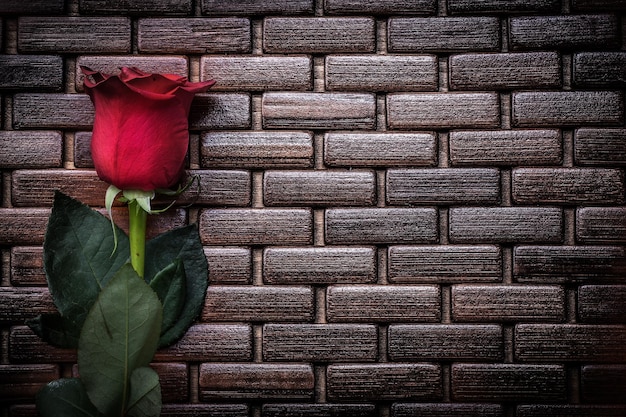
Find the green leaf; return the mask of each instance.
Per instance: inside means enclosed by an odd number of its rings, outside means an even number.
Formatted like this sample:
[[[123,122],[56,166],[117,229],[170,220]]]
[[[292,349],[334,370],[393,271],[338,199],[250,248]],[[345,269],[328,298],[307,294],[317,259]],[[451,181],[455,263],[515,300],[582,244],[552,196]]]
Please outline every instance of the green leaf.
[[[130,396],[128,404],[128,410],[126,415],[129,417],[159,417],[161,410],[161,389],[158,374],[152,369],[148,367],[136,368],[131,375],[130,386]]]
[[[147,366],[152,359],[157,347],[162,319],[162,308],[157,296],[144,280],[139,277],[130,264],[125,264],[102,291],[90,311],[84,323],[79,342],[78,359],[79,372],[89,397],[100,412],[107,416],[121,416],[126,407],[129,394],[130,375],[134,369]]]
[[[185,273],[186,287],[185,305],[176,323],[160,337],[159,347],[165,347],[175,342],[180,338],[199,315],[204,303],[208,281],[208,266],[196,225],[190,225],[166,232],[147,242],[146,247],[145,270],[145,279],[149,282],[162,270],[178,258],[182,260]]]
[[[118,238],[118,249],[113,253],[115,244],[112,227],[108,219],[85,205],[57,191],[54,199],[54,203],[48,226],[44,243],[44,264],[49,288],[56,306],[63,317],[70,318],[75,328],[72,333],[79,333],[86,316],[101,290],[118,270],[129,259],[129,247],[128,238],[124,232],[115,225]]]
[[[78,341],[80,333],[80,327],[74,322],[67,318],[62,317],[59,313],[41,314],[33,319],[27,321],[26,324],[41,338],[51,344],[58,347],[74,347],[78,346]]]
[[[90,401],[87,395],[84,387],[80,380],[76,378],[67,378],[53,381],[44,386],[38,393],[36,399],[37,408],[38,412],[41,417],[100,417],[101,415],[95,407]]]
[[[175,261],[157,273],[155,277],[150,281],[150,286],[156,293],[163,306],[163,321],[161,331],[162,334],[171,328],[179,318],[184,306],[186,297],[185,288],[186,290],[185,273],[182,260],[176,259]]]

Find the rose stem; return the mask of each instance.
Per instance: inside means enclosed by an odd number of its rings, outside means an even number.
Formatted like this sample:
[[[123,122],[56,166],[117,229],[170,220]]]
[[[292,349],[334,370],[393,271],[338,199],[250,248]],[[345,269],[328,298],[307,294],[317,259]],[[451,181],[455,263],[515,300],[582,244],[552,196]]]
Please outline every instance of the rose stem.
[[[129,234],[130,246],[131,264],[139,276],[143,278],[144,276],[145,252],[145,240],[147,216],[149,214],[140,207],[136,200],[132,200],[128,205],[129,211]]]

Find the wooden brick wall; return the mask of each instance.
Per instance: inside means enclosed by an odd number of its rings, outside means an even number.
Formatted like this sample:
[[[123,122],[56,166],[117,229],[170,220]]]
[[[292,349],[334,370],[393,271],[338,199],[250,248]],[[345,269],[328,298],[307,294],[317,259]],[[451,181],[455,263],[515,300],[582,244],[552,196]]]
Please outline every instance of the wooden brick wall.
[[[158,352],[153,365],[162,377],[166,416],[285,417],[534,416],[626,416],[626,137],[626,3],[617,0],[1,0],[0,11],[0,417],[34,417],[33,396],[44,382],[74,373],[75,352],[46,346],[24,324],[25,319],[53,308],[42,271],[41,247],[54,189],[59,189],[101,210],[106,186],[94,174],[89,148],[93,109],[83,89],[80,64],[111,73],[122,65],[189,76],[194,81],[216,78],[216,87],[195,99],[190,117],[191,139],[188,168],[201,177],[201,192],[185,194],[176,208],[150,221],[152,233],[197,221],[209,264],[210,285],[201,318],[178,344]]]

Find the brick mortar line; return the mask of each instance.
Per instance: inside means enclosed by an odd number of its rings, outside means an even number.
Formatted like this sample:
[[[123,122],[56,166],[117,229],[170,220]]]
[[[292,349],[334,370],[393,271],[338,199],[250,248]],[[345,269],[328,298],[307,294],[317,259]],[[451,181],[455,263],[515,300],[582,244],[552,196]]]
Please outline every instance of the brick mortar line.
[[[251,34],[252,40],[251,38],[252,48],[252,55],[262,55],[264,51],[263,50],[263,18],[260,18],[251,20]]]

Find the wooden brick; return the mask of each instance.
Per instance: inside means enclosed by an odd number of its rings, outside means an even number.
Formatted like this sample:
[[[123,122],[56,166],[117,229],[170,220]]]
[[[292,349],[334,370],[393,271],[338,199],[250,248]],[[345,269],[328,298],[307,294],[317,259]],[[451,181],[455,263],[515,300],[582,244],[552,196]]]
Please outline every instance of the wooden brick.
[[[431,15],[437,13],[437,5],[436,0],[392,0],[364,2],[352,0],[325,0],[324,5],[325,13],[333,14],[408,14]]]
[[[326,384],[328,397],[331,401],[358,402],[377,400],[387,400],[391,401],[404,400],[438,400],[442,398],[442,375],[440,366],[432,364],[389,364],[347,365],[332,364],[328,366]]]
[[[529,362],[555,362],[606,362],[617,363],[626,362],[626,353],[623,348],[626,341],[626,327],[621,325],[592,325],[570,324],[518,324],[515,329],[515,358],[520,361]]]
[[[590,87],[600,86],[613,87],[626,86],[626,75],[624,69],[626,66],[626,52],[586,52],[574,54],[573,65],[573,78],[574,82],[577,86]]]
[[[207,258],[210,284],[251,284],[252,276],[252,256],[250,248],[238,247],[205,247],[204,252]]]
[[[189,401],[189,371],[186,363],[153,363],[149,366],[158,373],[161,387],[162,399],[162,403],[180,403]]]
[[[561,242],[563,235],[563,215],[561,209],[548,207],[473,207],[469,208],[451,208],[449,212],[449,229],[450,239],[452,243],[521,242]]]
[[[356,91],[436,91],[438,84],[438,62],[436,57],[432,55],[337,55],[326,56],[325,69],[326,89],[331,90]]]
[[[283,286],[279,287],[247,286],[210,286],[207,291],[205,305],[201,315],[201,319],[208,322],[223,321],[270,321],[305,322],[313,320],[314,310],[313,290],[309,287],[293,287]]]
[[[503,406],[498,404],[489,404],[437,403],[429,403],[425,404],[417,403],[394,403],[391,407],[393,417],[412,417],[416,416],[431,417],[504,417],[504,413]]]
[[[566,373],[564,367],[560,365],[531,365],[509,364],[471,364],[453,364],[451,373],[452,379],[452,396],[455,401],[485,401],[496,402],[505,401],[528,402],[546,402],[565,401],[567,397],[566,382]]]
[[[51,129],[89,129],[93,122],[93,106],[88,96],[81,94],[68,94],[54,93],[50,94],[40,93],[24,94],[20,93],[14,96],[13,105],[13,126],[18,129],[38,128]]]
[[[335,416],[358,417],[375,417],[379,415],[374,404],[337,404],[318,403],[314,404],[263,404],[262,409],[262,417],[285,417],[290,416],[313,417],[331,417]]]
[[[565,291],[563,287],[547,285],[543,286],[519,285],[454,285],[452,289],[452,316],[454,321],[465,322],[507,322],[511,321],[522,322],[558,322],[565,319]]]
[[[341,324],[268,324],[263,327],[263,358],[267,361],[314,362],[373,362],[377,359],[378,345],[377,327],[373,325]]]
[[[387,96],[387,107],[388,127],[394,129],[409,129],[414,128],[443,129],[468,127],[475,128],[494,128],[499,127],[500,119],[499,96],[494,93],[452,93],[446,92],[444,93],[392,93]]]
[[[543,405],[538,404],[534,405],[521,405],[517,406],[517,417],[543,417],[547,416],[556,417],[622,417],[626,412],[626,406],[612,405],[581,405],[577,404],[559,405]]]
[[[329,322],[382,322],[386,323],[393,322],[437,322],[441,320],[441,311],[440,288],[436,286],[425,285],[419,286],[395,286],[380,285],[346,286],[337,285],[328,287],[326,298],[327,303],[326,314]]]
[[[249,406],[245,404],[221,404],[217,403],[211,404],[193,404],[163,404],[161,415],[161,417],[249,417]]]
[[[574,156],[577,165],[626,165],[626,129],[606,129],[582,128],[576,130],[574,136]]]
[[[37,131],[0,131],[0,148],[2,151],[0,154],[0,168],[5,169],[42,168],[53,168],[62,166],[63,158],[63,137],[60,131]]]
[[[517,130],[465,131],[454,131],[449,133],[449,142],[450,162],[455,166],[483,166],[556,165],[561,163],[562,159],[561,135],[559,130],[537,129],[526,130],[516,129]]]
[[[513,271],[516,282],[535,282],[539,283],[552,282],[576,282],[589,279],[610,280],[621,280],[626,274],[626,250],[618,246],[516,246],[514,250],[514,264]]]
[[[557,91],[543,92],[537,91],[533,92],[515,92],[512,96],[512,122],[514,126],[553,126],[588,125],[601,125],[606,126],[623,124],[624,118],[624,112],[623,95],[616,91]]]
[[[155,355],[154,360],[158,362],[186,361],[191,362],[214,361],[249,361],[252,357],[252,329],[250,325],[240,324],[193,324],[175,344],[160,350]]]
[[[560,12],[560,0],[467,0],[448,0],[448,11],[453,14],[471,14],[498,13],[496,14],[511,13]]]
[[[454,55],[449,58],[450,80],[450,88],[454,90],[480,90],[503,89],[532,88],[561,87],[561,67],[560,56],[554,52],[533,52],[531,53],[469,54]]]
[[[74,166],[77,168],[94,168],[91,152],[90,146],[91,144],[92,132],[76,132],[74,135],[74,141],[73,145],[74,155]]]
[[[388,169],[386,179],[386,195],[387,203],[391,205],[441,204],[497,204],[500,200],[500,170],[494,169],[432,168],[434,169]]]
[[[196,18],[192,19],[178,18],[143,18],[138,21],[138,36],[137,40],[139,51],[143,53],[164,53],[199,54],[222,53],[247,53],[251,51],[251,27],[249,19],[232,17],[222,18]]]
[[[20,17],[18,21],[18,49],[20,53],[127,53],[131,52],[131,24],[130,19],[123,17],[75,17]]]
[[[23,364],[30,363],[68,363],[73,364],[77,361],[76,349],[69,349],[54,347],[46,342],[38,336],[27,326],[18,325],[10,328],[8,349],[10,362]]]
[[[235,93],[214,93],[210,94],[200,94],[196,95],[191,108],[189,118],[189,125],[190,129],[201,130],[229,129],[248,129],[251,125],[251,99],[249,94]]]
[[[47,288],[31,287],[21,287],[17,288],[9,287],[0,287],[0,322],[4,324],[17,323],[24,323],[25,320],[33,318],[42,313],[51,313],[57,311]]]
[[[208,401],[232,399],[254,399],[309,400],[313,398],[314,382],[313,369],[311,365],[299,364],[273,364],[251,363],[228,364],[220,363],[205,363],[200,365],[199,376],[199,394],[201,401]]]
[[[376,122],[376,105],[374,95],[358,93],[307,93],[272,92],[263,94],[262,107],[263,126],[267,129],[276,128],[315,129],[374,129]]]
[[[305,18],[291,17],[273,17],[264,19],[263,32],[263,46],[266,53],[312,53],[373,52],[375,48],[375,20],[367,17],[334,18],[324,17],[309,17]]]
[[[429,52],[493,51],[497,51],[500,46],[500,27],[499,20],[494,17],[393,17],[388,20],[388,50],[395,53],[414,52],[422,53]]]
[[[196,177],[197,181],[177,199],[177,204],[211,205],[212,206],[246,206],[250,204],[251,200],[251,173],[248,171],[236,170],[189,170],[186,174],[190,177]]]
[[[626,366],[622,365],[588,365],[581,368],[581,396],[584,402],[589,403],[617,403],[626,404],[626,399],[623,394],[626,390]]]
[[[62,57],[54,55],[0,55],[0,90],[11,89],[35,89],[38,91],[61,91],[63,84],[63,61]]]
[[[576,10],[586,10],[596,12],[599,10],[626,10],[626,6],[622,0],[573,0],[572,7]]]
[[[48,221],[51,210],[47,208],[46,209],[32,208],[0,208],[0,241],[5,245],[42,245]]]
[[[374,171],[361,171],[353,170],[347,171],[327,170],[319,171],[265,171],[263,179],[263,195],[264,203],[269,206],[370,206],[376,203],[376,180]]]
[[[576,237],[578,241],[585,243],[622,243],[626,242],[626,210],[622,207],[582,207],[576,210]]]
[[[212,90],[223,91],[233,90],[238,91],[298,90],[302,91],[311,90],[313,86],[312,63],[311,57],[305,56],[206,56],[201,58],[200,75],[203,80],[215,79],[216,83]]]
[[[312,244],[312,212],[307,209],[212,209],[200,211],[200,233],[203,243],[215,245],[284,245],[290,244],[301,245]]]
[[[324,144],[324,161],[327,166],[368,167],[401,166],[434,166],[437,161],[437,146],[435,134],[430,132],[418,133],[374,133],[332,132],[325,135]]]
[[[288,15],[301,14],[312,14],[314,10],[314,0],[280,0],[269,2],[262,0],[231,0],[226,2],[219,0],[201,0],[202,14],[219,15],[267,15],[284,14]]]
[[[568,15],[512,17],[509,21],[509,34],[510,44],[513,50],[526,49],[550,49],[554,48],[565,49],[603,49],[619,46],[619,25],[616,16],[608,15],[590,15]]]
[[[451,325],[447,324],[437,325],[408,324],[406,325],[390,325],[388,331],[388,353],[391,360],[396,361],[453,360],[482,361],[501,361],[504,356],[503,331],[500,325]]]
[[[31,0],[27,1],[19,0],[4,0],[0,5],[0,14],[39,15],[51,15],[62,14],[64,11],[64,0]]]
[[[343,283],[350,284],[375,282],[377,278],[376,258],[376,250],[372,247],[358,247],[354,246],[346,247],[333,246],[329,247],[270,248],[265,249],[263,255],[263,277],[265,282],[272,284],[324,284]]]
[[[135,0],[130,2],[123,0],[80,0],[79,9],[82,14],[126,14],[143,15],[147,14],[154,15],[188,15],[192,13],[192,0]]]
[[[47,383],[59,378],[60,372],[58,365],[44,364],[40,365],[36,364],[19,364],[15,365],[0,365],[0,398],[6,399],[10,398],[13,402],[21,400],[33,401],[38,391]]]
[[[43,248],[32,246],[16,246],[11,248],[10,267],[11,284],[17,286],[37,286],[46,284],[46,278],[43,266]]]
[[[307,132],[257,131],[247,131],[243,132],[203,132],[201,138],[201,165],[205,167],[246,168],[309,168],[313,166],[313,137],[311,133]]]
[[[361,209],[330,209],[326,211],[325,236],[326,244],[370,244],[399,243],[433,243],[438,241],[437,218],[437,211],[431,208],[365,208]]]
[[[512,195],[515,202],[522,204],[552,203],[561,204],[620,204],[625,202],[625,196],[624,175],[622,171],[617,169],[591,168],[517,168],[512,171]]]
[[[18,170],[13,172],[12,195],[15,207],[41,206],[45,207],[52,206],[55,191],[58,190],[88,205],[95,206],[102,205],[108,185],[99,179],[95,171],[69,170]]]
[[[187,77],[189,72],[189,66],[187,58],[182,56],[169,56],[163,55],[159,56],[117,55],[100,55],[96,56],[86,55],[77,57],[76,62],[75,85],[77,91],[84,91],[83,84],[85,77],[80,68],[82,65],[104,73],[113,74],[119,74],[121,67],[136,67],[145,72],[152,73],[169,73]]]
[[[418,246],[401,245],[397,246],[390,246],[388,250],[388,280],[393,283],[440,283],[461,282],[465,283],[472,282],[500,282],[502,278],[502,257],[501,250],[498,246],[488,245],[475,246],[447,245],[428,246],[424,245]]]
[[[581,322],[592,323],[626,323],[626,285],[586,285],[578,287],[578,317]]]

